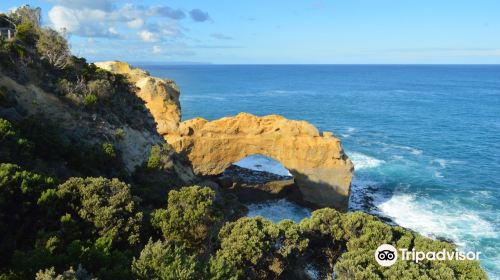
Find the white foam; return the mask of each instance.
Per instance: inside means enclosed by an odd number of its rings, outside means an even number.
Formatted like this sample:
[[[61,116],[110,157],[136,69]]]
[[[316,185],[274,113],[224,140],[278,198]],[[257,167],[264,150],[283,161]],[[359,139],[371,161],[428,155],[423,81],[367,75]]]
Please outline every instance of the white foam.
[[[442,168],[446,168],[447,162],[447,160],[443,159],[435,159],[430,162],[432,163],[436,163]]]
[[[235,165],[245,168],[258,171],[264,171],[275,174],[283,176],[292,176],[290,172],[279,162],[269,157],[259,154],[255,154],[257,155],[252,155],[242,159],[234,164]]]
[[[351,153],[349,153],[349,157],[357,170],[364,169],[375,168],[386,162],[384,160],[380,160],[361,153],[355,152]]]
[[[447,164],[462,164],[466,163],[464,161],[456,160],[449,160],[438,158],[430,161],[431,164],[437,164],[442,168],[444,169],[445,168],[449,165]]]
[[[208,100],[225,101],[226,99],[226,97],[222,96],[204,95],[198,94],[192,94],[190,95],[182,95],[181,98],[180,96],[181,102],[186,101],[190,102],[200,100]]]
[[[311,211],[307,208],[302,207],[296,204],[285,199],[281,199],[279,200],[268,201],[261,203],[255,203],[246,205],[249,211],[247,216],[251,217],[260,216],[268,219],[276,223],[280,221],[285,219],[289,219],[295,222],[299,222],[303,219],[311,216]]]
[[[395,193],[388,199],[381,197],[374,197],[374,202],[378,209],[380,215],[386,216],[392,219],[397,224],[414,230],[424,235],[431,237],[444,237],[452,240],[461,247],[467,247],[471,241],[486,238],[498,238],[498,232],[495,231],[493,225],[479,216],[464,209],[449,209],[442,202],[427,198],[426,197],[425,202],[419,202],[414,195],[402,193]]]
[[[295,95],[316,95],[316,93],[312,91],[304,90],[265,90],[267,91],[260,92],[256,95],[259,95],[276,96],[283,97]]]
[[[405,150],[410,152],[411,154],[416,155],[422,155],[423,153],[423,151],[419,149],[413,147],[401,145],[392,145],[392,147],[399,149]]]
[[[439,178],[443,178],[444,176],[440,173],[442,172],[436,171],[434,173],[434,177]]]

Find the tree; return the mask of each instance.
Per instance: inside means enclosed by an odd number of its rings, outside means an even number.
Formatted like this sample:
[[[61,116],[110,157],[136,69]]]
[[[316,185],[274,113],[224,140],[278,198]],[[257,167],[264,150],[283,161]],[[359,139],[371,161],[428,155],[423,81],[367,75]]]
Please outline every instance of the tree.
[[[250,218],[246,217],[231,223],[226,224],[221,230],[219,234],[220,244],[220,248],[210,260],[209,272],[212,279],[266,279],[278,277],[287,269],[288,259],[295,257],[304,250],[307,245],[308,240],[302,237],[298,225],[290,221],[284,221],[277,225],[261,217]]]
[[[40,27],[41,21],[41,10],[39,7],[35,8],[30,7],[32,6],[26,5],[24,5],[20,7],[9,13],[9,17],[10,17],[16,22],[19,24],[24,23],[28,23],[32,25],[32,26],[36,28]]]
[[[159,241],[153,242],[151,238],[141,252],[139,258],[134,258],[132,265],[132,270],[138,279],[142,279],[147,280],[151,279],[172,280],[177,280],[200,279],[200,265],[197,260],[197,256],[191,253],[180,243],[165,241]]]
[[[69,269],[58,275],[53,267],[44,270],[40,270],[35,276],[35,280],[97,280],[97,278],[93,278],[92,276],[88,274],[86,270],[79,266],[77,270],[75,271],[71,266]]]
[[[215,237],[223,218],[221,207],[216,200],[216,193],[211,189],[207,187],[191,186],[193,187],[184,187],[177,191],[169,191],[167,208],[156,210],[152,215],[152,225],[160,229],[167,240],[173,240],[183,242],[186,246],[191,247],[199,246]]]
[[[65,68],[71,61],[72,56],[66,38],[65,38],[57,32],[52,29],[48,28],[41,28],[38,33],[39,36],[36,44],[36,48],[42,60],[46,60],[48,63],[56,68],[61,69]]]
[[[45,190],[53,186],[55,182],[53,178],[47,177],[34,173],[23,170],[17,165],[1,163],[0,166],[0,237],[0,267],[2,263],[9,263],[9,259],[14,250],[24,247],[29,247],[35,239],[36,229],[40,227],[39,220],[41,213],[37,211],[36,204],[39,195]]]
[[[81,227],[89,223],[92,227],[86,227],[92,236],[108,239],[114,244],[124,242],[131,244],[139,243],[140,226],[142,219],[142,212],[138,212],[136,204],[136,199],[130,194],[130,186],[116,179],[107,179],[100,177],[98,178],[71,178],[64,183],[59,185],[57,189],[45,191],[38,203],[45,205],[49,208],[54,205],[62,205],[62,208],[57,212],[63,215],[60,219],[63,226],[70,221]]]

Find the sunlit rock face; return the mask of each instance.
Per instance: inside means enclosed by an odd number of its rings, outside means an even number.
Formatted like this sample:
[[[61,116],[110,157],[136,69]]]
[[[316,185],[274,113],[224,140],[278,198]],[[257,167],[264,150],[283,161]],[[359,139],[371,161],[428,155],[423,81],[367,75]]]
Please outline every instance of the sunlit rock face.
[[[224,118],[210,122],[200,117],[180,123],[179,91],[173,82],[152,77],[144,70],[133,68],[127,63],[115,61],[96,63],[96,66],[112,72],[126,76],[137,88],[136,94],[142,99],[154,118],[158,131],[177,152],[188,157],[196,174],[201,175],[219,175],[234,162],[253,154],[261,154],[279,161],[290,171],[305,201],[320,207],[333,207],[343,210],[347,209],[353,169],[353,164],[344,153],[339,139],[330,132],[321,133],[312,125],[304,121],[289,120],[281,116],[275,115],[259,117],[246,113],[241,113],[236,116]]]
[[[347,208],[353,165],[344,153],[339,139],[335,138],[332,133],[319,133],[315,127],[304,121],[289,120],[281,116],[274,115],[259,117],[246,113],[241,113],[236,116],[224,118],[210,122],[201,118],[197,118],[180,123],[179,130],[175,133],[170,133],[165,135],[168,142],[180,153],[186,154],[190,160],[196,173],[202,175],[215,175],[220,174],[234,162],[253,154],[261,154],[277,160],[290,171],[303,196],[304,200],[320,207],[333,207],[344,210]]]
[[[124,62],[113,61],[107,62],[98,62],[94,64],[98,67],[107,70],[113,73],[123,75],[129,79],[137,88],[136,92],[137,96],[143,100],[156,121],[158,133],[162,135],[177,130],[181,118],[179,98],[180,93],[173,81],[160,79],[149,75],[149,73],[141,69],[135,68]]]

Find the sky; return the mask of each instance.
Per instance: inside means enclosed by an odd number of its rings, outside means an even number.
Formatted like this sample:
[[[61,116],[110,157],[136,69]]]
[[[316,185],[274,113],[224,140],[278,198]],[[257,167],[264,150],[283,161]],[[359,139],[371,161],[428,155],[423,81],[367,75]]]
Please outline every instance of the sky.
[[[176,63],[255,64],[500,64],[500,0],[320,0],[254,0],[250,1],[222,0],[142,0],[0,0],[0,11],[6,12],[23,4],[42,8],[43,24],[58,30],[67,30],[73,53],[90,61],[122,60],[134,63],[146,62],[163,64]]]

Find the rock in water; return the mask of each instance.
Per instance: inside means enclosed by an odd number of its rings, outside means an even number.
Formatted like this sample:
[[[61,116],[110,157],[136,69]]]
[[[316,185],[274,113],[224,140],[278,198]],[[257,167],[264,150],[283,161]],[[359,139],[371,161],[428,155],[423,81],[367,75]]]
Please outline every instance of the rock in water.
[[[278,160],[291,172],[305,200],[319,207],[333,207],[343,210],[347,210],[353,168],[353,164],[344,153],[339,139],[335,138],[331,133],[321,133],[312,125],[304,121],[289,120],[281,116],[274,115],[259,117],[246,113],[241,113],[236,116],[224,118],[210,122],[201,118],[186,121],[181,123],[177,132],[164,135],[168,142],[180,153],[186,154],[190,160],[196,173],[202,175],[215,175],[220,174],[234,162],[253,154],[261,154]]]
[[[342,210],[347,210],[353,169],[353,165],[344,152],[339,139],[330,132],[321,133],[312,125],[304,121],[289,120],[281,116],[275,115],[259,117],[246,113],[241,113],[236,116],[224,118],[210,122],[201,118],[180,122],[179,92],[174,83],[152,77],[145,71],[131,67],[125,62],[96,62],[97,66],[115,73],[124,75],[139,88],[137,94],[146,104],[156,122],[158,131],[177,152],[188,157],[197,175],[219,175],[233,163],[252,154],[261,154],[278,160],[292,173],[305,201],[320,207],[332,207]]]

